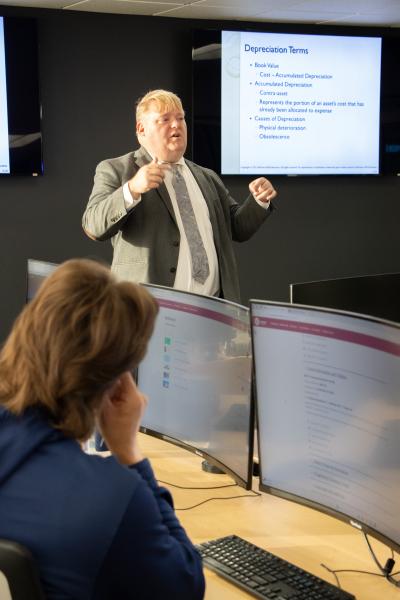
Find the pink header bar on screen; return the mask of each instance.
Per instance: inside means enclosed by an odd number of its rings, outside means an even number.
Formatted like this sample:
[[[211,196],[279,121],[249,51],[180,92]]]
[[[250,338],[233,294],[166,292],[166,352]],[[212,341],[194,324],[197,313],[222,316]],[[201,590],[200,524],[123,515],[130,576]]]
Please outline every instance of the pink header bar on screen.
[[[220,322],[232,327],[245,331],[248,330],[248,323],[242,321],[216,311],[199,307],[193,305],[164,299],[160,298],[156,298],[159,305],[161,307],[167,308],[171,310],[175,310],[192,314],[205,318]]]
[[[373,336],[353,331],[311,323],[303,322],[296,322],[288,320],[272,318],[258,317],[253,316],[252,322],[254,327],[258,327],[296,332],[305,334],[331,338],[356,344],[382,351],[396,356],[400,356],[400,344]]]

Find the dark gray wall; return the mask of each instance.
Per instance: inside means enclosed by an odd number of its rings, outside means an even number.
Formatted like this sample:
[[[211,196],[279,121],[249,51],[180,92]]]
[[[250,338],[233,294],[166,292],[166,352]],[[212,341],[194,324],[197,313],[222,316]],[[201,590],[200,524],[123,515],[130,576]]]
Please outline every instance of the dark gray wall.
[[[45,176],[36,178],[0,177],[1,218],[0,223],[0,340],[4,338],[25,300],[26,262],[28,257],[56,262],[79,256],[96,256],[110,260],[111,250],[109,243],[95,243],[86,238],[81,229],[81,216],[91,189],[95,166],[101,159],[122,154],[135,147],[134,124],[134,102],[138,96],[153,88],[162,87],[173,90],[182,97],[190,125],[191,85],[191,28],[203,26],[204,22],[175,19],[3,8],[0,14],[38,17],[40,46],[39,53],[42,102]],[[289,282],[363,274],[400,271],[400,237],[397,229],[400,218],[399,177],[302,177],[294,178],[273,177],[274,184],[279,190],[278,210],[252,240],[237,247],[244,304],[251,297],[287,300]],[[236,199],[245,198],[249,179],[229,177],[224,180]]]

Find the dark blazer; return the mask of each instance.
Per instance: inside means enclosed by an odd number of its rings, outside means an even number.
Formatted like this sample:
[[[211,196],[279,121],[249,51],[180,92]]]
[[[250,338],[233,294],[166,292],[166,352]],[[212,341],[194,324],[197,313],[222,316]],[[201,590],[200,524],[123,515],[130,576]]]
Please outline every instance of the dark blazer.
[[[119,278],[144,283],[151,283],[173,287],[178,259],[180,236],[171,201],[165,185],[143,194],[141,202],[130,211],[126,211],[122,188],[141,166],[151,161],[149,154],[142,148],[117,158],[102,161],[97,167],[94,180],[94,186],[82,221],[84,230],[93,239],[101,241],[111,238],[114,250],[112,268]],[[212,171],[185,160],[199,185],[208,207],[219,265],[221,294],[224,298],[240,303],[239,278],[232,240],[241,242],[250,238],[272,211],[273,207],[267,210],[258,205],[251,195],[240,205],[232,198],[219,177]]]

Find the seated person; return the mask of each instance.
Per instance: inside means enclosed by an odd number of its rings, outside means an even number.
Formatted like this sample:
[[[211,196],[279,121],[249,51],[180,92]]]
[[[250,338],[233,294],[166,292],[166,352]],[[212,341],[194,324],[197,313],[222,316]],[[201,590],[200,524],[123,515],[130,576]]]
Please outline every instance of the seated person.
[[[77,259],[65,262],[45,280],[35,297],[24,309],[15,324],[0,354],[0,537],[20,542],[30,549],[38,566],[47,600],[163,599],[194,600],[204,598],[204,580],[200,557],[176,517],[169,492],[157,484],[149,461],[142,456],[138,443],[138,428],[147,401],[137,388],[131,374],[144,355],[157,313],[157,303],[144,288],[129,282],[117,282],[107,267],[90,260]],[[89,455],[82,450],[82,443],[90,437],[97,426],[112,455],[108,457]]]

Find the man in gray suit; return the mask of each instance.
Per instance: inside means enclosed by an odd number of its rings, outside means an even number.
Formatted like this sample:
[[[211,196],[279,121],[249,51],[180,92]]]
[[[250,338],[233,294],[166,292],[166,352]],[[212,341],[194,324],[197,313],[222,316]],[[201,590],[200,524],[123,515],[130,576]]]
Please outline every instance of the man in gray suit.
[[[137,104],[136,131],[140,149],[120,157],[103,161],[97,166],[92,193],[83,217],[83,227],[89,238],[101,241],[111,239],[114,251],[112,269],[120,278],[145,283],[152,283],[208,295],[217,295],[240,303],[239,280],[232,240],[241,242],[249,239],[274,209],[271,200],[277,195],[271,183],[262,176],[249,183],[250,194],[241,206],[232,198],[219,177],[211,170],[203,168],[183,158],[187,143],[185,115],[180,99],[172,92],[156,90],[145,95]],[[185,208],[181,202],[181,197],[187,202]]]

